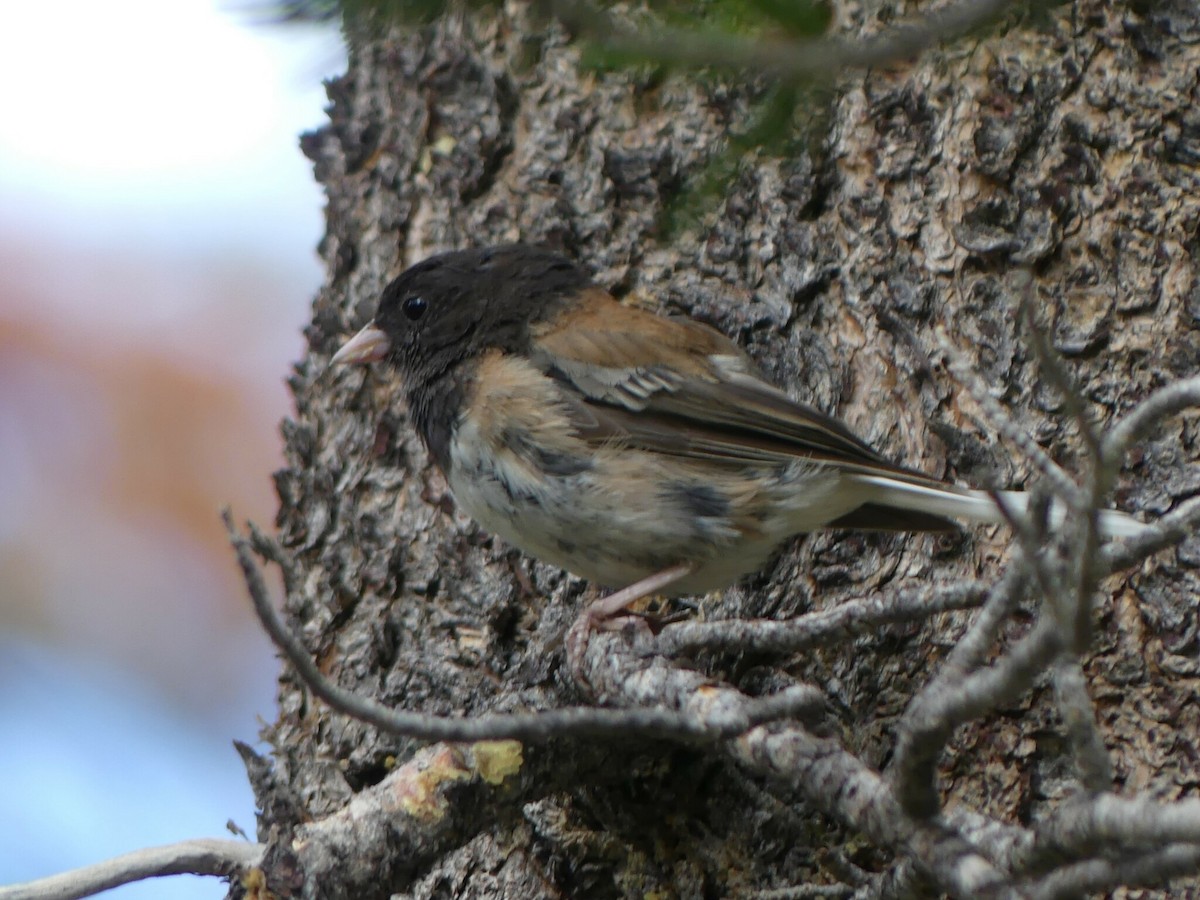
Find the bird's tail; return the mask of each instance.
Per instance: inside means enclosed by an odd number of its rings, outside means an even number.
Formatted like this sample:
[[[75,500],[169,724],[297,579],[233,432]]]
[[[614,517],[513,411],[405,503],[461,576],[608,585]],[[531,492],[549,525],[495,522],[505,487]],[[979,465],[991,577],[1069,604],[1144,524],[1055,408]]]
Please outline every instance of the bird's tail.
[[[876,474],[857,474],[854,478],[869,491],[871,504],[981,524],[1005,523],[1005,516],[988,492],[932,483],[924,484]],[[1150,527],[1125,513],[1112,509],[1100,511],[1098,525],[1101,536],[1127,538],[1139,536]],[[1020,515],[1028,510],[1029,494],[1021,491],[1000,491],[999,495],[1006,506]],[[1049,512],[1051,528],[1057,529],[1064,523],[1067,508],[1059,502],[1053,502]]]

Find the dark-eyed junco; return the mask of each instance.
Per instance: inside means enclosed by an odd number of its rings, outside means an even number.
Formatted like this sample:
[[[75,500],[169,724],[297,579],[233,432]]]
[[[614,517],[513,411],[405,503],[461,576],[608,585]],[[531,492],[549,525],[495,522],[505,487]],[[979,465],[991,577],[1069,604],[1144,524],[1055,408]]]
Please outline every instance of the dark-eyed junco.
[[[954,529],[953,519],[986,523],[1004,521],[991,495],[944,483],[887,461],[839,422],[768,384],[740,348],[715,330],[692,320],[664,317],[618,302],[572,262],[549,250],[519,244],[439,254],[411,267],[385,288],[375,320],[340,348],[331,363],[385,362],[401,375],[411,419],[447,480],[458,504],[488,530],[530,555],[599,584],[621,589],[618,606],[646,593],[699,594],[721,588],[762,567],[781,542],[799,532],[828,528],[925,531]],[[1129,536],[1146,527],[1121,512],[1105,511],[1099,524],[1107,535]],[[1006,503],[1022,510],[1025,495],[1010,491]]]

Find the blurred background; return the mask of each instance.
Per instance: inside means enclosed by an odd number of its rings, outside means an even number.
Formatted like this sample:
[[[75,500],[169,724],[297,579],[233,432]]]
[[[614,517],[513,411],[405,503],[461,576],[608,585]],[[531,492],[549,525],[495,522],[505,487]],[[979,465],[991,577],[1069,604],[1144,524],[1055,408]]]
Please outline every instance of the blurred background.
[[[202,836],[226,836],[227,819],[254,835],[254,801],[232,739],[256,743],[261,719],[272,720],[277,659],[253,619],[217,514],[223,505],[269,526],[276,510],[270,475],[282,463],[276,423],[291,410],[284,379],[303,348],[301,330],[322,274],[314,249],[322,228],[322,197],[298,148],[298,135],[323,123],[323,79],[341,72],[345,58],[337,31],[266,23],[263,8],[213,0],[71,0],[57,3],[12,2],[0,5],[0,77],[6,100],[0,123],[0,884],[37,877],[149,845]],[[113,897],[222,897],[225,887],[215,879],[175,878],[119,889]]]

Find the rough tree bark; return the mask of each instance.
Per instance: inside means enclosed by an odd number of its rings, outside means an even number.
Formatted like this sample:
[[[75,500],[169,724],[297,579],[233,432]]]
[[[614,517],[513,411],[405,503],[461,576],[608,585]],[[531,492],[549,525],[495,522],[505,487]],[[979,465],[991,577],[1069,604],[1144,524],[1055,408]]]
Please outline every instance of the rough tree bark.
[[[977,485],[1022,486],[1032,471],[947,370],[947,341],[1036,442],[1069,468],[1081,445],[1059,396],[1046,385],[1017,314],[1019,270],[1033,270],[1039,314],[1100,422],[1112,421],[1157,386],[1200,372],[1200,31],[1188,4],[1112,4],[1087,0],[1024,19],[888,70],[843,76],[829,102],[827,127],[806,156],[749,159],[713,214],[668,244],[656,236],[663,206],[745,120],[757,89],[720,79],[584,70],[576,44],[516,2],[360,45],[345,76],[330,85],[330,123],[303,143],[327,192],[326,285],[315,302],[309,352],[292,377],[298,412],[284,424],[288,466],[278,473],[278,536],[290,559],[285,610],[318,662],[341,685],[400,708],[464,716],[605,702],[573,681],[563,662],[562,635],[589,594],[586,585],[510,551],[455,510],[444,482],[409,427],[395,387],[382,371],[324,372],[330,353],[371,316],[383,285],[408,264],[434,251],[520,239],[551,244],[584,261],[601,283],[666,311],[693,314],[737,338],[781,386],[840,416],[871,443],[923,470]],[[471,748],[422,747],[330,712],[284,671],[269,760],[249,756],[273,888],[330,897],[722,896],[806,884],[894,884],[918,894],[933,887],[906,874],[904,856],[810,804],[804,787],[769,777],[717,746],[572,738],[529,744],[489,782]],[[1195,794],[1200,779],[1197,638],[1200,544],[1195,538],[1133,571],[1104,580],[1085,672],[1121,793],[1167,800]],[[960,636],[972,613],[953,612],[790,655],[707,653],[667,663],[757,694],[796,680],[822,687],[832,702],[807,725],[878,771],[890,762],[896,721]],[[994,577],[1012,549],[1009,531],[996,527],[947,538],[831,533],[795,540],[772,567],[743,585],[700,601],[697,617],[782,619],[906,584]],[[938,770],[944,804],[1018,827],[1036,821],[1077,790],[1046,681],[1002,711],[956,731]],[[1116,503],[1155,516],[1200,491],[1196,416],[1176,417],[1127,461]],[[406,762],[415,773],[396,809],[433,827],[363,835],[316,866],[296,862],[306,823],[323,821]],[[849,34],[879,31],[898,10],[843,8]],[[1007,626],[1009,640],[1029,629],[1030,610]],[[453,773],[462,786],[443,790],[435,773]],[[1185,878],[1171,895],[1200,888]]]

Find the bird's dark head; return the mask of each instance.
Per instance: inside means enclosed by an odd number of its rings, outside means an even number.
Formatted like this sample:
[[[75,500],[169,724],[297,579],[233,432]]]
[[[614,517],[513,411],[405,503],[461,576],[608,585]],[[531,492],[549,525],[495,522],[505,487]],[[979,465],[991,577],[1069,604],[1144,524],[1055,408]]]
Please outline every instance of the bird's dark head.
[[[462,360],[494,348],[519,352],[529,344],[529,326],[553,316],[592,281],[579,267],[555,252],[530,245],[514,244],[438,254],[410,267],[390,283],[383,292],[374,321],[341,348],[331,363],[363,363],[386,359],[406,377],[423,381],[440,376]]]

